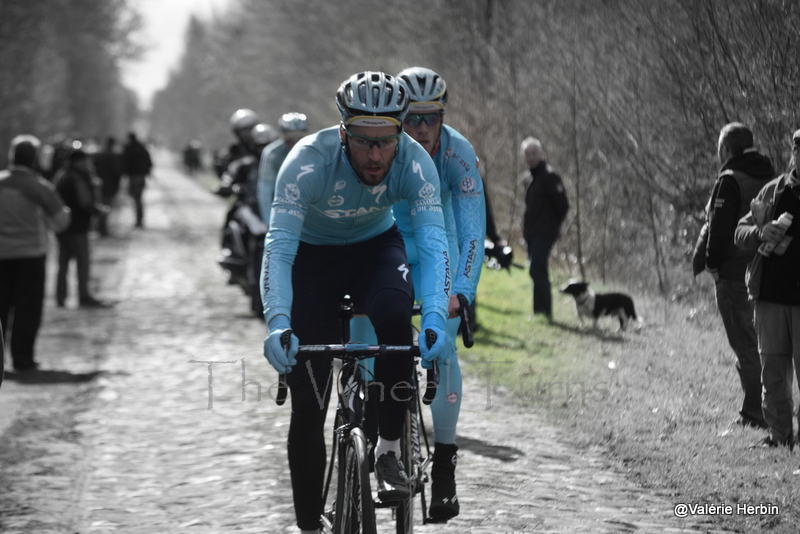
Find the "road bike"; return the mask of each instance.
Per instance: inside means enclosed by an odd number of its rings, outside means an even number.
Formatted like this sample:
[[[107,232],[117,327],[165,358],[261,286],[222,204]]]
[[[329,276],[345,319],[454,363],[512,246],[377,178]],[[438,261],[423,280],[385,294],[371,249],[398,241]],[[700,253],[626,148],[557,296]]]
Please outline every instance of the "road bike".
[[[337,376],[337,401],[331,450],[322,498],[323,510],[321,520],[325,534],[373,534],[377,532],[376,509],[391,509],[396,534],[411,534],[414,526],[414,499],[420,495],[423,525],[428,522],[425,485],[428,481],[427,469],[433,460],[422,411],[422,404],[430,404],[435,397],[439,379],[438,365],[434,361],[433,368],[427,371],[427,379],[422,383],[420,371],[413,372],[412,390],[400,444],[401,454],[400,459],[406,474],[409,490],[409,498],[398,501],[382,502],[373,495],[370,480],[370,445],[364,426],[368,400],[367,390],[370,372],[364,362],[370,358],[412,356],[417,362],[420,355],[419,346],[370,345],[357,343],[344,342],[330,345],[300,345],[298,354],[331,357],[342,364]],[[341,340],[350,340],[349,323],[355,312],[352,304],[347,296],[340,306]],[[285,376],[281,375],[276,401],[280,406],[285,402],[287,394]],[[463,325],[468,323],[469,306],[463,295],[459,295]],[[472,333],[468,326],[462,329],[462,338],[466,347],[472,347]],[[434,332],[427,330],[428,346],[432,346],[436,341]],[[291,332],[286,331],[281,341],[288,348]],[[421,384],[426,387],[420,399]],[[421,307],[415,306],[414,313],[419,313]]]

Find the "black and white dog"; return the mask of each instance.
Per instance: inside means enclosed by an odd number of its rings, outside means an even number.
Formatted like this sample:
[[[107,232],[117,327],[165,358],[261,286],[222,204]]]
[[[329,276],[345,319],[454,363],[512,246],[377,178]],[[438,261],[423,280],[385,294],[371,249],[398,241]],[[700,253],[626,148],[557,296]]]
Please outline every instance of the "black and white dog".
[[[572,295],[575,299],[577,311],[582,325],[584,317],[591,318],[593,322],[593,327],[596,327],[598,319],[605,316],[618,318],[620,325],[620,330],[626,330],[628,323],[633,319],[641,327],[642,320],[636,314],[632,298],[625,294],[619,293],[597,294],[588,288],[588,283],[571,279],[560,289],[561,293]]]

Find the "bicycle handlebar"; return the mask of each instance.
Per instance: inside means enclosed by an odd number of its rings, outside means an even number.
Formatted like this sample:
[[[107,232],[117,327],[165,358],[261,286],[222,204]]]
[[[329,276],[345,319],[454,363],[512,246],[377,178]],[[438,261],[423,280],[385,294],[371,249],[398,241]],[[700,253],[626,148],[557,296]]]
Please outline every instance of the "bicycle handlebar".
[[[351,344],[311,345],[302,345],[298,347],[298,354],[323,354],[341,358],[347,356],[353,357],[357,359],[365,359],[373,357],[379,357],[394,353],[410,353],[413,357],[420,356],[420,350],[418,346],[371,345],[349,343]],[[423,402],[428,406],[435,397],[439,381],[439,372],[438,363],[434,360],[432,369],[428,369],[428,377]],[[282,406],[285,402],[288,392],[288,387],[286,383],[286,374],[279,374],[278,390],[275,401],[277,405]],[[281,343],[285,351],[289,350],[291,339],[292,331],[288,329],[281,334]],[[437,336],[433,330],[427,328],[426,332],[428,347],[433,346],[436,342]]]

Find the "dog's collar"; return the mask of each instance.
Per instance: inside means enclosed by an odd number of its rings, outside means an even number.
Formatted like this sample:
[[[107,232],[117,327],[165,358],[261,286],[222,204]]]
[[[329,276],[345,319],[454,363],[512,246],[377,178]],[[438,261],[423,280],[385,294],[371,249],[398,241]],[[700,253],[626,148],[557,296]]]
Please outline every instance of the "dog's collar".
[[[578,304],[581,305],[585,304],[591,297],[593,295],[589,294],[587,294],[581,299],[576,299]]]

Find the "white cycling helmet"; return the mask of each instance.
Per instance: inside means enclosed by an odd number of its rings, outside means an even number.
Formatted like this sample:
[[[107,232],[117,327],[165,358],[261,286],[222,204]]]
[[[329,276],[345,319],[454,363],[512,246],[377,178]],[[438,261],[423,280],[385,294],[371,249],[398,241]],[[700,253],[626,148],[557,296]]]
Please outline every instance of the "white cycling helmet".
[[[400,72],[397,76],[407,89],[410,97],[410,112],[415,113],[420,112],[443,111],[446,107],[448,97],[446,84],[443,78],[431,69],[422,67],[410,67]]]
[[[309,128],[309,123],[306,115],[298,112],[290,112],[282,115],[278,122],[279,129],[283,135],[289,132],[306,132]]]
[[[409,100],[408,93],[404,85],[391,75],[380,72],[365,71],[361,73],[355,74],[341,84],[336,96],[336,102],[344,125],[369,126],[401,126],[408,112]]]
[[[260,123],[257,124],[251,129],[250,134],[252,140],[255,145],[266,145],[276,140],[279,136],[278,132],[271,125]]]
[[[231,129],[234,133],[241,130],[249,130],[251,129],[260,122],[258,115],[250,109],[242,108],[233,113],[229,120],[229,124]]]

